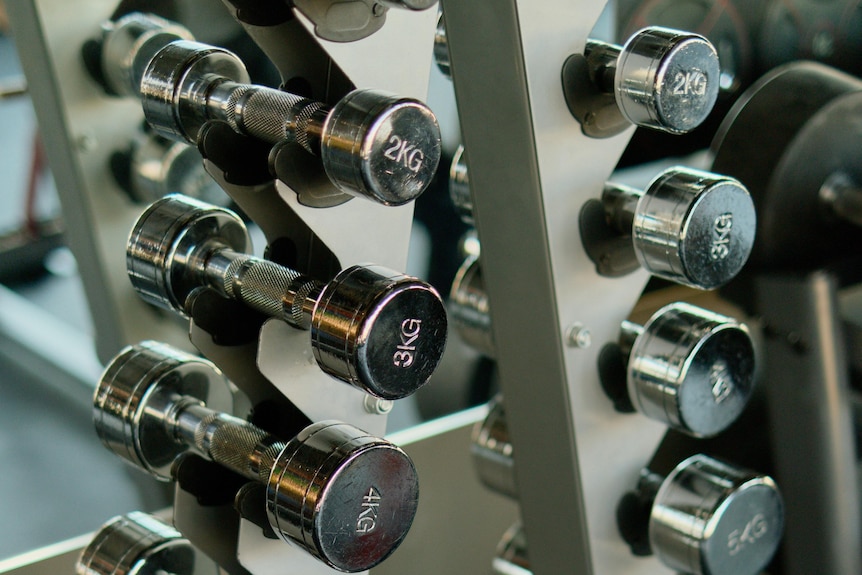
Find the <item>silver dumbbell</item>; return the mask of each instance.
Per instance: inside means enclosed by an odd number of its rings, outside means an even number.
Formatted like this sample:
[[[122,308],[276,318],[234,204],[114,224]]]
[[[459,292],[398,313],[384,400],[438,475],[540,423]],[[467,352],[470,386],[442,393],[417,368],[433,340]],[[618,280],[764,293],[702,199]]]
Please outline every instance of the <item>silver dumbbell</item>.
[[[176,530],[153,516],[140,512],[132,512],[127,514],[113,518],[100,528],[89,544],[84,548],[75,565],[75,574],[80,575],[193,575],[195,571],[195,552],[190,543]]]
[[[622,46],[588,40],[584,56],[570,58],[563,69],[564,86],[569,107],[589,135],[602,135],[616,120],[603,118],[611,104],[620,120],[639,126],[676,134],[689,132],[701,124],[713,109],[718,96],[720,69],[718,55],[713,45],[703,36],[682,31],[650,26],[637,32]]]
[[[753,201],[747,189],[736,179],[689,168],[675,167],[666,170],[654,178],[644,191],[614,183],[606,184],[601,197],[602,212],[587,211],[583,214],[581,231],[585,249],[602,273],[625,266],[609,259],[629,258],[632,250],[638,263],[652,275],[699,289],[714,289],[732,280],[743,267],[752,251],[757,224]],[[461,146],[456,153],[450,171],[450,195],[458,213],[467,223],[472,223],[472,205],[465,150]],[[607,249],[609,236],[631,238],[630,250]],[[602,217],[605,223],[598,227],[591,221]]]
[[[469,181],[469,174],[467,166],[467,157],[465,149],[463,145],[459,145],[453,157],[449,173],[449,187],[450,199],[458,214],[465,223],[473,225],[474,221],[472,197]]]
[[[666,478],[650,473],[643,473],[636,493],[627,494],[618,508],[618,516],[643,514],[642,519],[634,518],[633,525],[621,531],[627,539],[644,536],[637,530],[646,526],[650,550],[664,564],[675,571],[697,575],[754,575],[760,573],[772,559],[781,540],[784,520],[783,499],[772,477],[724,463],[706,455],[699,454],[688,458],[676,466]]]
[[[237,132],[273,144],[292,139],[320,159],[325,171],[335,186],[346,193],[372,200],[385,205],[401,205],[418,197],[428,186],[435,173],[441,154],[441,136],[435,116],[426,105],[416,100],[373,90],[354,90],[333,106],[278,90],[250,84],[244,64],[232,52],[188,40],[177,33],[161,33],[157,31],[164,21],[157,21],[148,27],[140,24],[142,16],[136,15],[107,26],[104,46],[127,46],[130,50],[124,55],[119,48],[105,49],[102,65],[110,86],[120,93],[140,97],[146,118],[156,131],[167,138],[197,143],[202,126],[210,120],[225,121]],[[119,36],[126,41],[112,41],[112,36]]]
[[[230,406],[230,384],[211,363],[162,344],[147,342],[124,349],[106,368],[94,396],[95,428],[105,446],[117,455],[161,480],[170,480],[177,460],[185,454],[196,454],[266,487],[266,511],[271,528],[282,540],[295,543],[331,567],[348,572],[364,571],[381,562],[400,544],[409,529],[417,508],[418,480],[411,460],[399,447],[345,423],[327,421],[310,424],[286,443],[248,422],[219,410]]]
[[[745,408],[753,392],[755,359],[754,346],[747,326],[732,318],[685,303],[673,303],[657,311],[643,327],[628,321],[622,324],[620,342],[621,356],[625,369],[624,382],[610,377],[602,382],[611,397],[616,399],[622,397],[634,408],[646,416],[694,437],[707,437],[719,433],[736,420]],[[454,326],[462,339],[477,350],[493,358],[495,351],[487,296],[485,292],[478,258],[470,256],[457,272],[449,300],[449,312]]]
[[[323,371],[373,395],[386,399],[399,399],[410,394],[427,382],[441,359],[446,340],[446,310],[438,293],[427,283],[379,266],[353,266],[342,271],[331,281],[324,284],[283,266],[248,255],[250,240],[242,220],[231,211],[177,195],[171,195],[155,202],[140,217],[131,233],[127,248],[127,271],[133,286],[144,299],[158,306],[185,314],[187,298],[198,288],[210,288],[227,298],[236,300],[265,315],[280,319],[299,329],[310,330],[314,356]]]
[[[754,383],[755,351],[748,328],[732,318],[685,303],[673,303],[660,309],[642,326],[624,321],[621,327],[620,345],[626,364],[626,381],[628,397],[638,411],[679,431],[697,437],[709,437],[721,432],[740,416],[752,394]]]
[[[732,280],[745,264],[752,250],[756,228],[756,215],[753,202],[747,189],[735,179],[697,170],[676,167],[666,170],[653,179],[644,191],[610,183],[606,185],[601,198],[608,224],[619,234],[630,235],[635,254],[641,266],[655,276],[700,289],[714,289]],[[589,238],[584,237],[585,246],[590,253]]]
[[[119,183],[137,203],[148,204],[170,193],[178,193],[214,204],[223,205],[228,204],[229,198],[218,184],[206,172],[199,153],[196,149],[183,143],[169,140],[151,133],[142,132],[134,139],[130,151],[116,154],[112,157],[112,167]]]
[[[492,575],[531,575],[526,538],[522,524],[520,522],[511,526],[502,537],[496,549],[495,557],[492,562]]]
[[[448,303],[449,315],[457,332],[463,341],[476,350],[489,357],[494,357],[496,352],[491,327],[491,319],[488,298],[485,289],[479,257],[475,255],[469,255],[465,260],[456,273],[450,292]]]

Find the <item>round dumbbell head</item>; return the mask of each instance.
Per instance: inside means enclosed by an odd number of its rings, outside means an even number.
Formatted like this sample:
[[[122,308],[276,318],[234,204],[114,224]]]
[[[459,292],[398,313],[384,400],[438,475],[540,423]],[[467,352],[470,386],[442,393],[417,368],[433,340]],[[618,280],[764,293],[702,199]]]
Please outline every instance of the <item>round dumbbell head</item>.
[[[652,549],[659,559],[672,569],[697,575],[756,575],[769,563],[780,542],[783,529],[783,501],[776,485],[770,477],[730,466],[704,455],[696,455],[679,464],[663,483],[656,496],[649,522],[649,536]]]
[[[269,477],[267,489],[267,512],[272,529],[283,539],[296,541],[329,566],[344,572],[364,571],[380,563],[399,546],[411,526],[418,505],[418,479],[412,461],[400,448],[382,439],[371,436],[348,424],[329,421],[312,424],[291,440],[277,458]]]
[[[351,195],[370,198],[379,203],[395,206],[407,203],[417,198],[428,186],[436,173],[441,154],[441,137],[437,119],[426,105],[416,100],[398,97],[374,90],[357,90],[347,95],[335,105],[327,117],[321,138],[321,156],[327,175],[338,188]]]
[[[137,512],[132,512],[125,515],[113,518],[100,529],[89,544],[84,548],[75,566],[76,575],[194,575],[195,553],[190,543],[176,530],[148,514]]]
[[[462,264],[455,276],[450,293],[448,308],[453,324],[462,340],[473,348],[489,357],[494,357],[496,352],[491,327],[491,319],[487,294],[485,290],[481,267],[478,256],[469,256]]]
[[[243,84],[249,83],[250,79],[243,63],[236,55],[224,49],[179,39],[162,48],[148,64],[141,79],[140,92],[145,118],[157,133],[169,139],[186,141],[196,145],[201,128],[209,119],[207,111],[207,98],[213,79],[217,77]]]
[[[447,337],[447,320],[445,306],[434,288],[418,279],[378,266],[357,266],[343,270],[323,288],[312,313],[311,337],[314,356],[324,371],[373,395],[385,399],[399,399],[411,394],[428,381],[442,357]]]
[[[190,293],[204,284],[199,269],[204,262],[199,259],[208,255],[208,246],[228,248],[239,253],[250,251],[251,241],[244,223],[234,212],[208,204],[177,194],[173,194],[156,201],[147,208],[137,221],[130,235],[127,246],[127,272],[133,286],[143,299],[153,304],[186,315],[185,304]]]
[[[479,479],[485,486],[498,493],[515,499],[519,496],[515,480],[513,449],[509,435],[502,398],[497,396],[489,404],[488,415],[474,426],[471,439],[471,451]]]
[[[449,172],[449,188],[450,198],[456,211],[464,222],[468,224],[474,224],[473,207],[468,170],[466,152],[463,145],[459,145],[453,157]]]
[[[706,437],[717,434],[735,421],[745,408],[753,390],[754,362],[754,347],[747,327],[733,319],[684,303],[675,303],[664,307],[654,314],[635,341],[629,356],[627,375],[629,396],[637,409],[645,415],[693,436]]]
[[[100,379],[94,397],[94,423],[97,434],[107,448],[123,459],[165,481],[172,479],[171,470],[176,459],[187,451],[187,447],[176,441],[166,422],[172,404],[182,398],[201,402],[218,411],[230,412],[232,407],[230,384],[212,363],[157,342],[146,341],[123,349],[109,364]]]
[[[105,26],[101,55],[101,65],[108,88],[118,95],[138,97],[140,92],[140,82],[146,66],[159,50],[171,42],[177,40],[194,40],[192,35],[185,27],[154,15],[132,12]]]
[[[712,111],[718,96],[720,69],[717,51],[707,39],[699,35],[658,27],[650,27],[635,33],[623,47],[618,60],[614,82],[615,98],[622,114],[631,122],[637,125],[675,133],[688,132],[700,125]]]
[[[638,201],[632,231],[635,250],[640,264],[652,274],[699,289],[714,289],[732,280],[745,264],[752,250],[756,229],[756,214],[752,199],[745,187],[734,179],[687,168],[673,168],[655,178]]]
[[[131,156],[130,177],[130,192],[136,201],[147,204],[157,200],[171,193],[178,193],[204,201],[221,205],[227,204],[229,198],[218,184],[206,172],[197,149],[184,143],[168,140],[150,133],[142,133],[136,142]]]
[[[522,524],[518,522],[510,527],[503,536],[497,547],[495,556],[492,563],[492,575],[532,575],[528,555],[526,536]]]

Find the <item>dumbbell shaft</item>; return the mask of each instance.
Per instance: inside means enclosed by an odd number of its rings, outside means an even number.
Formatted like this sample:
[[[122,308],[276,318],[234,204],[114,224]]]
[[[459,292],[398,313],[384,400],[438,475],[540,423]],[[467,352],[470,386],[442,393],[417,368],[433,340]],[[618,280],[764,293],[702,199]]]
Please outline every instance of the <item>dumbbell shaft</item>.
[[[237,132],[274,144],[286,139],[294,139],[310,152],[319,156],[319,142],[331,107],[320,102],[282,91],[270,88],[217,79],[204,104],[213,119],[225,121]]]
[[[237,473],[250,480],[266,483],[279,454],[287,445],[251,423],[234,416],[209,409],[196,399],[174,395],[169,402],[169,409],[164,422],[177,441],[193,449],[196,453]]]
[[[204,282],[227,298],[239,301],[268,316],[282,319],[295,327],[308,330],[311,326],[312,314],[317,298],[321,292],[322,284],[289,268],[255,257],[237,253],[227,248],[213,250],[206,258],[201,270]]]

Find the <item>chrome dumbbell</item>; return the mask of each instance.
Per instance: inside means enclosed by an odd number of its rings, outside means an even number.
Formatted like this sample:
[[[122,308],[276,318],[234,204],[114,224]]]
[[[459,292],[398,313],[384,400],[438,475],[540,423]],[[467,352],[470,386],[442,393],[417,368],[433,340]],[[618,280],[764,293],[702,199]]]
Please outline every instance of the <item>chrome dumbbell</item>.
[[[602,274],[614,275],[627,264],[618,264],[619,260],[630,259],[629,242],[639,265],[655,276],[700,289],[714,289],[732,280],[745,264],[752,250],[756,228],[756,215],[752,199],[746,188],[735,179],[697,170],[676,167],[666,170],[653,179],[644,191],[612,183],[606,185],[601,198],[602,209],[595,203],[587,203],[581,215],[581,233],[585,249]],[[620,241],[624,249],[616,252],[608,246]]]
[[[708,437],[721,432],[739,417],[751,396],[754,384],[755,351],[748,328],[735,319],[684,303],[673,303],[657,311],[644,326],[623,322],[619,346],[608,346],[600,358],[600,379],[605,390],[621,411],[638,411],[650,418],[695,437]],[[456,274],[449,300],[449,313],[460,338],[491,358],[495,351],[487,296],[485,292],[478,258],[470,256]]]
[[[674,303],[659,309],[643,326],[624,321],[621,327],[620,349],[625,367],[625,396],[636,410],[648,417],[689,435],[700,437],[713,436],[725,429],[741,415],[752,394],[754,383],[755,351],[748,328],[734,319],[685,303]],[[621,382],[610,382],[603,378],[602,383],[606,390],[622,387]]]
[[[170,193],[178,193],[204,201],[220,205],[228,204],[229,199],[223,190],[207,173],[197,150],[183,143],[169,140],[151,133],[141,132],[134,140],[129,150],[115,153],[111,159],[111,168],[119,185],[126,190],[134,201],[144,204],[148,204]]]
[[[514,499],[518,498],[515,480],[513,450],[508,429],[502,397],[498,395],[488,403],[489,411],[485,418],[474,425],[471,437],[471,452],[478,477],[483,484],[494,492]]]
[[[427,283],[379,266],[353,266],[342,271],[331,281],[324,284],[278,264],[248,255],[250,240],[242,220],[231,211],[172,194],[155,202],[140,217],[131,233],[127,248],[127,271],[133,286],[144,299],[158,306],[185,314],[187,298],[198,288],[210,288],[227,298],[236,300],[265,315],[283,320],[298,329],[310,330],[313,353],[318,364],[324,372],[380,398],[395,399],[407,396],[427,382],[440,360],[445,346],[447,325],[446,311],[438,293]]]
[[[469,174],[467,166],[467,157],[465,149],[463,145],[459,145],[453,157],[449,173],[449,188],[450,198],[458,214],[464,222],[471,225],[474,223],[472,198],[469,181]]]
[[[491,327],[491,320],[488,297],[485,289],[479,257],[475,254],[466,258],[456,273],[450,292],[448,303],[449,315],[457,332],[463,341],[476,350],[489,357],[494,357],[496,352]]]
[[[237,132],[271,144],[292,140],[319,158],[331,182],[345,193],[366,198],[385,205],[401,205],[418,197],[428,186],[435,173],[441,154],[441,136],[435,116],[426,105],[416,100],[373,90],[354,90],[333,106],[278,90],[250,84],[244,64],[232,52],[153,30],[164,24],[160,20],[148,27],[140,24],[141,15],[120,20],[107,28],[103,62],[104,74],[115,91],[140,97],[147,122],[160,134],[168,138],[197,143],[203,125],[212,119],[226,122]],[[113,42],[128,46],[131,50],[124,55],[119,48],[107,49],[114,34],[125,40]]]
[[[601,137],[611,135],[630,124],[676,134],[689,132],[701,124],[714,107],[719,91],[720,69],[717,51],[707,39],[700,35],[659,27],[649,27],[637,32],[622,46],[588,40],[583,57],[579,55],[568,58],[563,70],[564,90],[570,109],[588,135]]]
[[[348,572],[364,571],[381,562],[400,544],[409,529],[417,508],[418,480],[411,460],[399,447],[345,423],[327,421],[310,424],[286,443],[249,423],[217,409],[231,406],[228,382],[212,363],[155,342],[147,342],[124,349],[105,369],[94,396],[94,416],[96,431],[107,448],[122,458],[162,480],[171,480],[171,470],[181,456],[192,453],[217,463],[251,481],[259,482],[266,487],[266,511],[270,526],[280,539],[298,544],[332,568]]]
[[[434,60],[440,72],[446,77],[451,79],[451,64],[448,46],[448,41],[442,10],[438,14],[437,24],[435,32],[433,51]]]
[[[114,518],[101,527],[89,544],[84,548],[75,565],[75,574],[80,575],[193,575],[195,571],[195,552],[190,543],[175,529],[152,516],[141,512],[133,512]]]
[[[492,575],[531,575],[526,538],[522,524],[520,522],[511,526],[502,537],[497,547],[491,570]]]
[[[697,575],[754,575],[760,573],[771,560],[781,540],[784,520],[783,500],[774,480],[768,476],[736,467],[699,453],[677,465],[666,478],[647,472],[642,475],[637,491],[626,495],[618,506],[617,515],[621,533],[629,544],[640,546],[644,540],[648,540],[649,551],[655,554],[661,562],[675,571]]]

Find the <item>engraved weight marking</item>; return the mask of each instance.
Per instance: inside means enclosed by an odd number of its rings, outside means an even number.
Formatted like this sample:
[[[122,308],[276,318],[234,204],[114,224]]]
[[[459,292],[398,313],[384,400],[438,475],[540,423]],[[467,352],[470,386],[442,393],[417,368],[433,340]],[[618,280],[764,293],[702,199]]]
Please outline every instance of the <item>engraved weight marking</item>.
[[[723,361],[718,361],[711,367],[709,377],[713,398],[716,404],[722,403],[731,393],[733,389],[733,385],[727,364]]]
[[[737,529],[731,532],[728,537],[728,547],[730,556],[734,556],[743,551],[748,544],[754,544],[768,532],[768,524],[763,513],[758,513],[746,524],[745,528],[741,530]]]
[[[392,145],[384,151],[384,157],[398,163],[402,164],[415,173],[420,171],[423,165],[424,157],[422,150],[397,135],[392,135],[387,143]]]
[[[720,215],[714,220],[713,231],[713,239],[710,253],[712,260],[724,260],[729,254],[729,248],[731,231],[733,226],[733,213],[725,213]]]
[[[356,524],[356,532],[362,534],[369,533],[376,528],[379,508],[381,497],[376,489],[373,486],[369,488],[368,494],[362,497],[363,501],[361,505],[362,511],[358,517]]]
[[[405,319],[401,325],[401,343],[397,346],[397,350],[393,356],[393,362],[396,367],[408,368],[415,362],[416,342],[420,334],[421,326],[421,320],[415,319]]]
[[[707,76],[699,70],[685,71],[680,71],[674,76],[672,94],[676,96],[705,96],[708,83]]]

